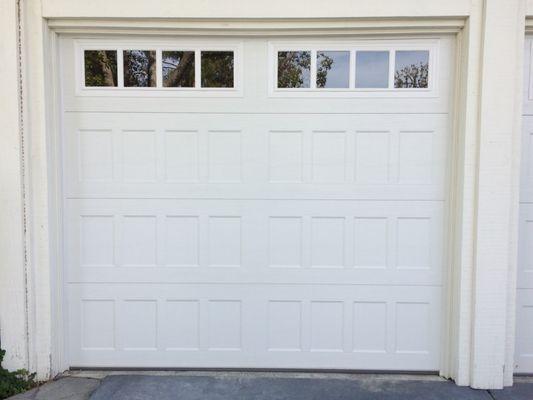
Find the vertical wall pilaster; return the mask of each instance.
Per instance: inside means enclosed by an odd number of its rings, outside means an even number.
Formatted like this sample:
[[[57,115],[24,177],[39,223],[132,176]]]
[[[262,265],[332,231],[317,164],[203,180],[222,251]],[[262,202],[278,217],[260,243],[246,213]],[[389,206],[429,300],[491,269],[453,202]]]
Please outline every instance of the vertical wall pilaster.
[[[513,368],[508,356],[514,350],[508,346],[508,333],[514,323],[514,279],[516,267],[516,230],[518,218],[518,175],[517,161],[521,157],[519,152],[521,133],[520,126],[517,122],[521,112],[521,72],[522,68],[525,14],[524,0],[484,0],[481,45],[481,64],[479,80],[479,108],[477,188],[475,222],[474,276],[472,294],[471,386],[478,388],[498,388],[510,383],[505,371]]]
[[[9,369],[28,368],[28,353],[27,330],[24,233],[24,214],[22,129],[20,114],[19,59],[18,11],[17,0],[5,0],[0,2],[0,27],[2,27],[2,36],[0,42],[0,116],[2,123],[0,138],[0,169],[1,173],[0,188],[0,346],[7,351],[3,365]]]

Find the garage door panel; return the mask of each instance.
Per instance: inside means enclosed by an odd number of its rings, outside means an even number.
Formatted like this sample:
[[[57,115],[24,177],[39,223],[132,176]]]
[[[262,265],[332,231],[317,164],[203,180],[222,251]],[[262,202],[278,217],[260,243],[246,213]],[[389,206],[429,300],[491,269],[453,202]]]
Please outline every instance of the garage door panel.
[[[69,230],[66,242],[68,279],[72,282],[202,282],[223,281],[252,282],[256,280],[268,282],[297,282],[302,279],[309,283],[322,282],[439,284],[442,270],[442,202],[434,202],[306,201],[194,200],[102,200],[70,200],[68,212]]]
[[[65,147],[67,151],[66,182],[69,196],[113,197],[122,196],[153,197],[236,197],[260,198],[325,196],[332,197],[410,199],[444,199],[447,117],[422,115],[407,117],[403,115],[353,115],[336,118],[326,114],[305,116],[272,114],[243,115],[183,114],[176,116],[146,114],[126,114],[106,113],[90,118],[83,114],[70,114],[66,119]]]
[[[70,326],[72,338],[80,338],[71,344],[71,356],[73,365],[117,366],[117,359],[121,360],[123,366],[226,367],[270,367],[282,365],[286,368],[298,368],[310,364],[317,367],[338,369],[347,368],[374,369],[385,363],[392,369],[402,369],[410,366],[417,369],[434,370],[438,368],[439,326],[433,323],[430,315],[439,310],[441,291],[436,287],[411,288],[404,286],[363,286],[355,288],[349,285],[322,286],[310,285],[231,285],[231,289],[222,285],[120,285],[113,285],[111,292],[100,285],[69,285]],[[89,327],[97,319],[102,329],[77,331],[81,327]]]
[[[348,47],[351,52],[350,89],[313,88],[275,89],[276,51],[283,41],[264,38],[117,38],[61,38],[62,96],[63,252],[68,363],[76,367],[259,368],[304,368],[384,370],[438,370],[441,336],[445,209],[447,205],[450,133],[449,109],[454,67],[454,39],[450,37],[410,39],[328,39],[325,50]],[[119,60],[123,48],[142,48],[157,51],[156,64],[167,49],[194,47],[197,54],[227,47],[234,50],[234,88],[207,88],[198,75],[192,88],[160,87],[122,87],[123,67],[117,63],[117,87],[83,87],[84,49],[116,51]],[[427,88],[397,88],[389,70],[389,89],[355,88],[354,64],[359,50],[387,48],[392,62],[397,51],[423,48],[429,59]],[[323,39],[307,38],[305,43],[291,38],[297,52],[316,42],[309,54],[315,56]]]

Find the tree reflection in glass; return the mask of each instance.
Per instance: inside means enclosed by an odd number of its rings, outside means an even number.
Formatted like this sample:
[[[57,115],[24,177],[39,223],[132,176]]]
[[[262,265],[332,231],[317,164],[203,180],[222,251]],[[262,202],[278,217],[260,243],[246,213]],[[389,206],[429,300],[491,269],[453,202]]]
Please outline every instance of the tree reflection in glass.
[[[317,88],[349,88],[349,75],[350,53],[349,51],[317,51],[317,73],[316,82]]]
[[[163,87],[195,87],[195,55],[194,51],[162,51],[162,58]]]
[[[124,87],[156,87],[156,51],[134,50],[126,50],[123,52],[124,78]]]
[[[394,80],[395,84],[395,88],[428,88],[429,56],[429,51],[410,50],[408,51],[396,51],[395,68],[395,75]]]
[[[106,86],[117,87],[117,52],[114,50],[85,50],[84,55],[85,87],[102,87]]]
[[[311,51],[278,51],[278,88],[310,88],[310,75]]]
[[[234,56],[233,51],[201,51],[201,86],[209,88],[230,88],[234,87]]]

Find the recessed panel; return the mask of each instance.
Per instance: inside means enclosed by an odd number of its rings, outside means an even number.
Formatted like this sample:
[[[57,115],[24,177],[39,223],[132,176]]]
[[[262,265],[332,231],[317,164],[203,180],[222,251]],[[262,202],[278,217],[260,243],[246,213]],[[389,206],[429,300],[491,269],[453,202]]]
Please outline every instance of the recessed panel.
[[[113,148],[112,135],[111,131],[101,131],[79,130],[79,181],[84,182],[94,181],[101,182],[109,182],[113,180]]]
[[[297,301],[270,301],[268,307],[268,346],[270,351],[301,351],[301,324],[302,320],[301,311],[301,302]]]
[[[386,353],[387,331],[387,303],[383,302],[354,302],[353,329],[353,350],[357,352]]]
[[[533,271],[533,221],[527,220],[524,223],[524,227],[522,233],[524,235],[522,247],[521,251],[523,251],[524,255],[521,259],[520,268],[524,271]]]
[[[342,302],[327,301],[323,302],[319,301],[315,301],[311,303],[311,351],[343,351],[344,329],[344,311]]]
[[[166,266],[199,266],[199,219],[195,216],[166,216],[165,259]]]
[[[156,151],[155,132],[151,131],[123,131],[123,146],[122,150],[123,154],[123,178],[125,182],[152,182],[156,180]]]
[[[434,132],[400,132],[399,171],[399,182],[406,184],[430,184],[432,181],[432,177],[435,166],[435,159],[433,155],[433,150]]]
[[[241,322],[241,301],[216,300],[209,301],[208,308],[208,346],[210,350],[241,350],[241,333],[242,329]]]
[[[345,219],[338,217],[314,217],[312,220],[312,245],[311,243],[312,266],[321,267],[344,267],[345,236],[345,228],[344,230]]]
[[[396,303],[396,352],[403,353],[425,353],[429,352],[431,318],[430,317],[430,308],[428,303],[405,303]]]
[[[153,216],[124,216],[122,223],[122,246],[121,250],[122,258],[122,264],[126,266],[154,266],[156,263],[156,218]]]
[[[113,216],[82,216],[80,220],[80,250],[81,266],[110,266],[114,265],[114,251],[115,247],[114,232],[114,220]]]
[[[210,182],[240,182],[242,173],[241,168],[242,159],[241,148],[241,132],[235,131],[213,131],[208,133],[208,173]]]
[[[167,350],[198,350],[200,345],[199,318],[200,307],[198,301],[188,300],[168,300],[165,305],[165,317],[164,324],[165,328],[164,333],[165,341],[164,345]]]
[[[302,219],[299,217],[271,217],[269,224],[269,254],[270,266],[301,266],[302,248]]]
[[[165,134],[165,168],[166,180],[169,182],[197,182],[199,177],[198,152],[199,154],[198,143],[198,132],[167,131]]]
[[[115,349],[115,304],[113,300],[82,300],[81,314],[82,322],[81,328],[82,336],[82,349]]]
[[[427,218],[398,218],[397,223],[397,267],[401,269],[429,269],[431,266],[431,243],[432,239],[431,230],[431,219]]]
[[[269,132],[269,177],[271,182],[302,182],[302,153],[303,145],[302,132]]]
[[[241,221],[240,217],[219,217],[209,217],[209,266],[227,266],[236,267],[241,265],[241,244],[242,240],[241,233]]]
[[[390,132],[356,132],[356,146],[355,169],[356,182],[364,184],[385,184],[389,182],[390,166]]]
[[[388,244],[388,222],[386,218],[355,218],[354,223],[354,262],[356,267],[367,268],[387,268]]]
[[[533,357],[533,305],[519,305],[517,312],[517,321],[518,326],[517,333],[517,344],[516,342],[518,357]]]
[[[157,302],[150,300],[125,300],[122,305],[121,321],[122,343],[122,347],[126,350],[155,350],[157,346]]]
[[[345,136],[345,132],[313,132],[313,142],[312,165],[313,180],[316,182],[322,182],[326,183],[343,182],[345,179],[345,153],[346,149]]]

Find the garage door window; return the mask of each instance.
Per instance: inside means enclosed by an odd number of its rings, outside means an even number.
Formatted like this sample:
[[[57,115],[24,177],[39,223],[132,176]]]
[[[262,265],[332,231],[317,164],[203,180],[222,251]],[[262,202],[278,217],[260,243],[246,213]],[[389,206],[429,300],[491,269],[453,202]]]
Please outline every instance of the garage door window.
[[[304,43],[287,45],[287,43],[271,43],[271,59],[274,63],[271,91],[272,94],[297,93],[318,96],[322,95],[331,96],[357,96],[362,94],[375,92],[383,96],[387,93],[394,96],[405,92],[415,96],[434,95],[436,79],[433,66],[436,62],[436,42],[429,40],[413,41],[411,45],[408,41],[403,43],[380,41],[356,43],[352,42]]]
[[[79,82],[78,95],[123,95],[127,93],[138,95],[158,95],[165,93],[172,95],[204,95],[200,92],[211,91],[215,95],[240,95],[241,85],[240,68],[241,44],[198,47],[185,45],[174,47],[145,43],[138,46],[134,43],[123,45],[106,44],[102,46],[92,43],[78,45],[79,57],[78,70]]]
[[[156,60],[156,52],[152,50],[125,50],[123,53],[124,87],[156,87],[156,82],[157,69]]]
[[[428,88],[429,60],[429,51],[397,51],[395,61],[395,73],[394,82],[395,88]]]
[[[278,54],[278,77],[277,79],[279,88],[310,88],[311,51],[280,51]]]
[[[316,84],[317,88],[349,88],[349,78],[350,56],[350,51],[317,51],[316,64],[317,71]]]
[[[117,87],[117,52],[112,50],[86,50],[84,54],[85,84],[86,86],[99,87],[103,87],[107,86],[112,87]]]
[[[201,69],[202,79],[201,77],[202,87],[211,88],[232,88],[234,85],[234,54],[230,51],[201,51]]]
[[[195,87],[195,53],[192,51],[162,51],[162,63],[163,85],[165,87]]]

